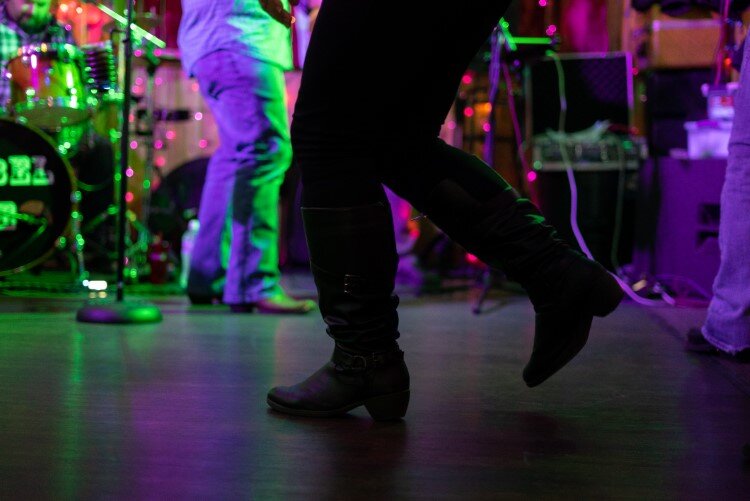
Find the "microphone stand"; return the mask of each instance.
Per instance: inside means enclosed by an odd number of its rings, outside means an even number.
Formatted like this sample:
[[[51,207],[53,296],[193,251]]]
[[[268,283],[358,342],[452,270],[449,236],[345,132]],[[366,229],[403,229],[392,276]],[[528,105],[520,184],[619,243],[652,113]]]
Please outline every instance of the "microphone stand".
[[[131,107],[132,89],[133,32],[139,30],[139,35],[153,43],[158,40],[157,46],[164,43],[133,24],[133,16],[135,0],[127,0],[126,20],[101,4],[95,3],[99,8],[119,22],[125,22],[123,45],[125,73],[123,87],[122,131],[120,139],[120,160],[117,232],[117,293],[115,302],[109,299],[88,301],[77,313],[77,321],[89,323],[117,324],[152,323],[162,321],[162,315],[159,309],[153,304],[141,301],[126,301],[124,295],[125,252],[127,175],[129,148],[129,119]],[[147,33],[147,37],[140,32]]]

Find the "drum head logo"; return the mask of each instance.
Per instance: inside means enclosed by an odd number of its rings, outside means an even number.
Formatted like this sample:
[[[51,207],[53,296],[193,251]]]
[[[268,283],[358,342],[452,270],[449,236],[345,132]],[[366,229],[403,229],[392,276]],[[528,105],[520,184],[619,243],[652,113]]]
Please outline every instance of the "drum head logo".
[[[17,218],[14,216],[18,215],[16,202],[11,201],[0,201],[0,232],[7,231],[12,231],[16,230],[16,226]]]
[[[12,155],[6,159],[0,158],[0,187],[20,187],[43,186],[50,186],[54,184],[54,174],[46,169],[47,159],[45,156]]]

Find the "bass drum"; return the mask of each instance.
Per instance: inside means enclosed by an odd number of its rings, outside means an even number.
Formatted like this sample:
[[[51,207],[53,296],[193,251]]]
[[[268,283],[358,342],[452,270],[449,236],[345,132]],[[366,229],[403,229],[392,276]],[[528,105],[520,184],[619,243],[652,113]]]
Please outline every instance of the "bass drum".
[[[46,260],[69,231],[73,212],[77,210],[75,180],[69,163],[59,155],[56,147],[46,135],[37,129],[5,119],[0,119],[0,276],[24,271]]]

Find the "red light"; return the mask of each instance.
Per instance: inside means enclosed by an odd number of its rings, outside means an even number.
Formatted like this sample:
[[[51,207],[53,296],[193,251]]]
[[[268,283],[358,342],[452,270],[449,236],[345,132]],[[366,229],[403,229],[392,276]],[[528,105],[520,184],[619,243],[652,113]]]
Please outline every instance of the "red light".
[[[134,198],[134,194],[131,192],[127,192],[125,198],[127,203],[129,203],[133,202]]]
[[[473,78],[470,74],[466,73],[468,74],[464,74],[462,78],[462,83],[466,85],[468,85],[472,83],[473,82]]]
[[[537,177],[537,173],[533,171],[529,171],[527,174],[527,178],[529,182],[533,182],[536,181]]]
[[[474,109],[471,107],[466,107],[463,112],[465,117],[470,117],[474,116]]]
[[[466,259],[467,263],[474,265],[479,264],[480,260],[474,255],[469,253],[466,254]]]

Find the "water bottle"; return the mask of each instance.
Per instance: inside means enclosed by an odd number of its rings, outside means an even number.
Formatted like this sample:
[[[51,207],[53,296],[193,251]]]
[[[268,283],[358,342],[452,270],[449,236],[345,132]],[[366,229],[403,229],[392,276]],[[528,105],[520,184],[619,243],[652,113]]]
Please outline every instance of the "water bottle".
[[[188,222],[188,227],[182,237],[181,246],[181,270],[179,282],[180,287],[186,290],[188,281],[190,262],[200,225],[198,219],[193,219]]]

